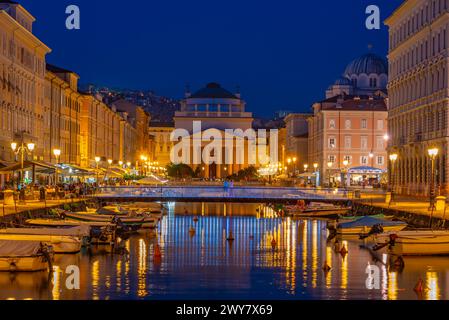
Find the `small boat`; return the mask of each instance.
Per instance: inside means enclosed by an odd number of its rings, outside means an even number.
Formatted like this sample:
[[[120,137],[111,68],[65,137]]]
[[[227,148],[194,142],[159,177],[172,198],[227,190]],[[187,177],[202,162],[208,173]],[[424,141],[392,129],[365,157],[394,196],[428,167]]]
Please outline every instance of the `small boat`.
[[[375,244],[373,248],[374,251],[378,251],[385,248],[388,254],[400,256],[417,256],[440,255],[449,255],[449,231],[417,230],[410,231],[388,232],[385,233],[373,235]]]
[[[393,221],[384,219],[380,219],[368,216],[358,219],[354,221],[339,223],[338,224],[336,229],[338,234],[347,235],[368,235],[374,227],[380,229],[381,228],[383,232],[396,231],[400,231],[406,228],[407,224],[401,221]]]
[[[40,242],[48,246],[52,247],[54,252],[59,254],[64,253],[76,253],[80,252],[82,244],[81,240],[79,238],[71,236],[49,235],[39,235],[17,234],[12,234],[0,233],[0,240],[14,240],[25,241]]]
[[[40,242],[34,241],[6,240],[0,240],[0,272],[33,272],[38,271],[51,270],[52,262],[53,258],[52,255],[51,246],[50,248]]]
[[[340,216],[335,219],[337,220],[331,220],[327,221],[327,229],[331,230],[335,230],[337,227],[338,223],[342,223],[346,222],[357,221],[367,216]],[[383,214],[380,214],[376,215],[370,215],[369,217],[375,218],[378,219],[391,220],[395,217],[393,216],[386,216]]]
[[[347,214],[351,209],[350,207],[343,207],[328,203],[313,202],[306,206],[298,204],[293,206],[286,206],[286,213],[293,216],[298,217],[320,217],[324,218],[337,217],[341,215]]]
[[[65,212],[60,214],[61,218],[80,221],[91,222],[104,222],[121,223],[131,228],[135,231],[141,228],[155,228],[157,224],[157,219],[150,217],[144,217],[146,216],[138,217],[133,217],[117,215],[106,215],[94,214],[87,212]]]
[[[87,246],[90,242],[90,227],[86,225],[76,226],[65,228],[60,229],[52,228],[14,228],[0,229],[0,234],[19,235],[39,235],[62,236],[67,236],[74,237],[78,238],[81,242],[83,246]]]

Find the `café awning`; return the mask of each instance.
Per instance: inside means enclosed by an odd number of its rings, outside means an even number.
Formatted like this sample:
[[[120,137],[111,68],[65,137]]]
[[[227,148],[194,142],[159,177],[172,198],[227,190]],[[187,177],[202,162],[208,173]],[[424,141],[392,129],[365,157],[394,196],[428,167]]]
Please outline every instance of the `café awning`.
[[[362,166],[358,167],[355,167],[348,170],[348,173],[351,174],[381,174],[385,172],[384,170],[377,168],[366,166]]]
[[[24,169],[28,169],[34,167],[36,167],[51,170],[54,172],[55,168],[53,165],[41,162],[35,161],[30,161],[28,160],[23,162],[23,167]],[[0,174],[11,174],[16,171],[20,171],[22,167],[21,163],[19,162],[18,162],[13,164],[6,167],[0,169]]]

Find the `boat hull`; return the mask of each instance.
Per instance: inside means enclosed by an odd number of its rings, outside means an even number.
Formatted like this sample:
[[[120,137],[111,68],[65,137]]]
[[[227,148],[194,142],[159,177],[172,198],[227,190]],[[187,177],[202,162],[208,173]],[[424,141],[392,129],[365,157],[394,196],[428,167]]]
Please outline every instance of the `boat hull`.
[[[53,248],[53,252],[57,254],[67,254],[76,253],[80,252],[82,244],[81,240],[77,238],[68,236],[53,236],[31,235],[7,234],[0,234],[0,240],[8,240],[31,241],[38,241],[43,243]]]
[[[338,228],[337,226],[337,234],[346,235],[361,235],[368,234],[372,228],[371,226],[366,226],[362,227],[344,228]],[[408,225],[394,225],[392,226],[382,226],[384,232],[396,232],[404,230],[407,226]]]
[[[449,255],[449,232],[441,231],[430,232],[410,231],[399,232],[394,234],[398,236],[395,240],[393,244],[386,247],[388,252],[393,255],[404,256],[418,256],[441,255]],[[375,236],[375,242],[382,244],[390,241],[390,234],[386,233]]]
[[[0,257],[0,272],[34,272],[47,270],[49,266],[46,258],[42,255],[34,255],[36,256],[18,257]]]

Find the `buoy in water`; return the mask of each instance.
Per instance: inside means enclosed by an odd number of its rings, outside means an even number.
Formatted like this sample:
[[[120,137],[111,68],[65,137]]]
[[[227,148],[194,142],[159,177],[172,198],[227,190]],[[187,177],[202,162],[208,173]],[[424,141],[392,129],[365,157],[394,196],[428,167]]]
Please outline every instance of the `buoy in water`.
[[[327,273],[328,272],[332,269],[331,268],[328,264],[327,261],[325,261],[323,267],[323,271]]]
[[[190,227],[189,232],[189,234],[193,236],[196,232],[195,228],[194,227]]]
[[[254,238],[254,235],[250,235],[249,238],[251,240],[255,239]]]
[[[343,244],[343,246],[340,251],[340,254],[343,256],[345,256],[348,252],[345,246]]]
[[[277,243],[277,242],[274,237],[271,242],[271,245],[274,249],[276,247]]]
[[[228,237],[227,236],[227,241],[234,241],[235,240],[233,234],[232,230],[231,232],[230,230]]]
[[[154,258],[156,259],[160,259],[161,257],[161,253],[160,248],[158,244],[156,244],[154,250]]]
[[[422,293],[424,290],[424,283],[422,279],[423,278],[419,278],[419,279],[415,287],[414,286],[414,291],[418,293]]]
[[[197,216],[196,215],[193,219],[194,222],[198,222],[199,220]]]

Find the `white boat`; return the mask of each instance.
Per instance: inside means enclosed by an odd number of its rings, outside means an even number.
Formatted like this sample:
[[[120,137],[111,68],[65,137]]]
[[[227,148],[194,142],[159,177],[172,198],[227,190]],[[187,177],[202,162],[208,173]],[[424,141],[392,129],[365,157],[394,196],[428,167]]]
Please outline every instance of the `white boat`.
[[[389,232],[373,235],[376,246],[373,250],[385,249],[390,254],[402,256],[449,255],[449,231],[416,230],[411,231]]]
[[[86,225],[82,225],[80,226],[76,226],[65,228],[14,228],[0,229],[0,234],[5,234],[14,235],[12,234],[21,235],[40,235],[61,236],[65,236],[76,237],[81,241],[84,246],[88,245],[90,241],[90,233],[91,235],[90,227]]]
[[[347,235],[368,235],[374,226],[380,228],[385,232],[396,231],[400,231],[406,228],[407,224],[401,221],[393,221],[384,219],[380,219],[368,216],[352,221],[340,223],[338,224],[336,229],[338,234]]]
[[[146,216],[138,216],[136,217],[117,215],[93,214],[88,212],[65,212],[61,214],[61,217],[79,221],[96,222],[115,222],[119,219],[125,225],[134,227],[136,232],[140,227],[145,228],[156,228],[158,219],[152,217]]]
[[[335,205],[330,203],[325,203],[313,202],[306,206],[297,204],[293,206],[286,206],[286,210],[288,215],[292,215],[296,217],[320,217],[324,218],[331,217],[337,217],[337,216],[346,214],[352,209],[349,207],[344,207]]]
[[[91,243],[102,244],[110,244],[115,242],[116,234],[116,224],[109,222],[100,222],[68,220],[46,219],[28,219],[25,224],[32,226],[46,227],[58,229],[70,228],[78,226],[86,226],[90,228]]]
[[[31,272],[49,270],[52,263],[52,257],[51,248],[47,247],[40,242],[32,241],[4,240],[0,240],[0,272]]]
[[[82,244],[81,240],[78,238],[70,236],[64,236],[42,235],[37,235],[15,234],[10,234],[0,233],[0,240],[13,240],[24,241],[39,242],[44,244],[53,248],[54,253],[76,253],[80,252]]]

